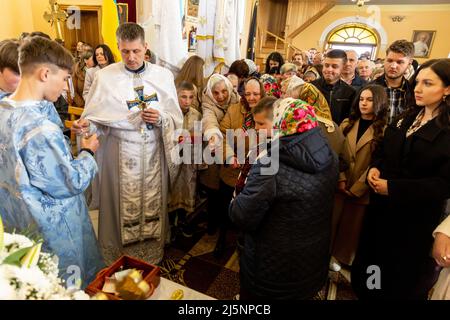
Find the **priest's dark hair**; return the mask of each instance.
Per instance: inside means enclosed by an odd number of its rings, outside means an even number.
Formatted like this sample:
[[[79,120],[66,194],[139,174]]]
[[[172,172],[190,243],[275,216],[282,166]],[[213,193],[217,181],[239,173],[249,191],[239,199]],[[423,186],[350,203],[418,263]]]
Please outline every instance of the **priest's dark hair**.
[[[141,40],[144,44],[145,42],[145,32],[143,28],[139,25],[135,23],[122,23],[118,28],[116,32],[116,36],[118,41],[122,40],[125,41],[130,41]]]
[[[7,39],[9,40],[4,40],[0,42],[0,72],[3,72],[4,69],[7,68],[13,71],[18,74],[20,73],[18,63],[18,51],[20,44],[18,40],[12,39]]]
[[[33,37],[23,43],[19,49],[19,66],[22,75],[33,72],[36,66],[40,64],[47,64],[51,66],[70,71],[72,70],[73,62],[73,58],[70,52],[56,42],[43,37],[37,36],[38,37]]]

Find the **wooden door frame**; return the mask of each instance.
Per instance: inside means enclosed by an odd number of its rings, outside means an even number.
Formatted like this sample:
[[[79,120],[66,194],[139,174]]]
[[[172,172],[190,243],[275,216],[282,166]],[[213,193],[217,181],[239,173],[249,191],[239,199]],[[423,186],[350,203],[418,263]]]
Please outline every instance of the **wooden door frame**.
[[[101,6],[93,5],[76,5],[76,7],[80,8],[81,11],[92,11],[97,12],[98,19],[99,41],[98,43],[103,43],[103,39],[101,31],[102,29],[102,8]],[[67,11],[68,8],[75,5],[64,4],[60,4],[59,6],[61,10]]]

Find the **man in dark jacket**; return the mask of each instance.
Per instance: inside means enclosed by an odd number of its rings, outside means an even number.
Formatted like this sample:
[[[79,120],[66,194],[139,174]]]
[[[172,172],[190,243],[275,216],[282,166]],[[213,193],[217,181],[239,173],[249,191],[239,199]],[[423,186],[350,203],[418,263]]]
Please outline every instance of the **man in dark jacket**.
[[[384,64],[384,75],[371,82],[385,87],[389,100],[388,119],[388,123],[392,123],[399,115],[405,111],[407,107],[411,106],[415,103],[413,88],[406,79],[404,75],[412,61],[412,59],[414,52],[414,47],[413,43],[405,40],[399,40],[392,43],[386,51],[386,58]]]
[[[347,61],[347,56],[344,50],[335,49],[327,52],[323,65],[323,77],[312,82],[322,93],[325,97],[330,107],[332,115],[333,121],[339,124],[346,118],[349,116],[351,110],[351,106],[356,93],[355,89],[350,86],[341,79],[342,72]]]
[[[334,195],[338,177],[338,161],[336,155],[330,148],[316,121],[315,122],[307,126],[306,132],[294,127],[293,133],[274,140],[271,148],[270,160],[264,157],[252,167],[243,190],[230,205],[230,216],[235,225],[245,233],[244,247],[240,259],[241,299],[310,299],[324,286],[328,275],[331,215]],[[297,119],[309,111],[296,109],[292,112],[294,116],[289,116],[279,121],[282,131],[286,132],[296,119],[300,124],[308,122]],[[265,172],[271,164],[265,165],[261,164],[276,160],[275,152],[277,143],[279,143],[278,171],[270,176]],[[291,99],[286,103],[289,107],[304,101]],[[285,131],[286,119],[291,119]],[[274,111],[275,116],[284,112],[277,112],[277,107]]]

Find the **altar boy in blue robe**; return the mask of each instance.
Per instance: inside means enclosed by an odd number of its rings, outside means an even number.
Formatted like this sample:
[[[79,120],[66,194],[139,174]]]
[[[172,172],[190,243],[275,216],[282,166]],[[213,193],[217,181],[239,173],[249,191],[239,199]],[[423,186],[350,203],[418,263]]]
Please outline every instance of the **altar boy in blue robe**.
[[[43,251],[57,255],[59,259],[60,275],[69,285],[77,284],[77,274],[81,277],[83,289],[104,265],[87,209],[83,193],[97,172],[97,165],[94,159],[94,153],[99,145],[96,135],[82,137],[80,154],[75,160],[71,154],[70,147],[61,130],[63,126],[52,102],[56,101],[65,87],[74,60],[69,52],[55,42],[41,37],[34,37],[23,44],[19,50],[19,63],[21,78],[16,91],[10,95],[0,99],[0,213],[7,230],[19,232],[36,230],[43,239]]]

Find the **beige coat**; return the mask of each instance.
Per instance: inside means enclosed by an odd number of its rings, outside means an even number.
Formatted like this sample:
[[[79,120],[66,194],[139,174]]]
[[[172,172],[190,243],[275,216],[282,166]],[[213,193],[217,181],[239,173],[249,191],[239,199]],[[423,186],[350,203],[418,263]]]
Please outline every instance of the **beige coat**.
[[[192,213],[195,209],[195,204],[197,185],[197,165],[192,162],[191,164],[182,164],[181,169],[178,173],[173,184],[173,188],[171,192],[168,212],[170,212],[179,209],[183,209],[188,213]],[[201,121],[201,114],[195,109],[192,106],[189,111],[184,116],[183,129],[189,131],[192,138],[194,132],[194,121]],[[194,149],[192,144],[191,147],[191,153],[193,156]],[[191,160],[194,160],[192,156]]]
[[[223,143],[224,161],[228,160],[227,155],[229,159],[233,155],[237,155],[237,137],[234,138],[234,148],[225,138],[226,130],[229,129],[235,130],[238,129],[242,129],[246,113],[245,107],[241,103],[237,103],[230,106],[227,112],[222,120],[220,124],[220,129],[224,137]],[[234,169],[229,165],[223,165],[220,169],[220,179],[229,186],[234,187],[237,181],[241,169]],[[245,151],[243,155],[244,157],[248,154],[249,148],[248,137],[245,137]]]
[[[214,134],[221,136],[220,125],[219,125],[226,113],[229,105],[223,107],[216,104],[209,96],[205,94],[206,89],[205,88],[202,98],[202,128],[204,136],[204,140],[208,141],[212,136]],[[220,166],[216,164],[208,165],[208,169],[200,171],[200,183],[211,189],[219,190],[220,177],[219,176]],[[240,99],[238,94],[233,91],[231,95],[230,104],[238,103]]]
[[[441,272],[438,280],[434,287],[433,293],[430,300],[450,300],[450,268],[444,268]],[[437,227],[433,233],[433,237],[437,232],[445,233],[450,238],[450,216],[446,216],[448,217]]]
[[[209,96],[203,93],[202,100],[202,124],[203,132],[206,137],[206,140],[209,140],[214,133],[220,135],[220,123],[226,113],[228,108],[230,105],[238,103],[240,99],[238,94],[233,90],[231,97],[229,105],[224,106],[220,106],[215,103]]]
[[[334,124],[334,130],[329,131],[331,130],[328,129],[327,125],[318,118],[318,122],[322,130],[322,131],[327,139],[330,146],[332,150],[336,152],[337,155],[343,158],[344,141],[345,139],[340,128],[338,127],[336,123],[332,123]]]
[[[80,62],[79,62],[74,65],[72,73],[72,78],[74,89],[75,95],[73,98],[73,102],[74,106],[79,107],[84,107],[85,103],[83,96],[84,85],[85,81],[85,70],[81,70],[79,67]]]
[[[331,253],[339,262],[352,265],[358,245],[366,206],[369,200],[369,189],[365,182],[368,169],[371,159],[373,135],[374,131],[372,126],[369,127],[357,143],[356,141],[359,124],[359,119],[347,135],[344,142],[343,151],[341,155],[350,167],[345,171],[340,173],[340,181],[346,181],[348,190],[358,197],[349,197],[341,193],[337,193],[335,197],[332,219],[332,230]],[[347,127],[349,123],[348,119],[344,119],[339,129],[342,131]]]
[[[343,156],[349,167],[347,171],[341,172],[339,181],[347,181],[347,189],[353,194],[359,198],[354,200],[361,204],[369,204],[369,187],[366,183],[366,178],[371,160],[372,148],[372,144],[374,137],[374,130],[372,125],[367,129],[358,142],[356,142],[359,123],[359,119],[347,135],[345,140]],[[349,125],[349,120],[345,119],[340,125],[340,129],[343,131]]]

